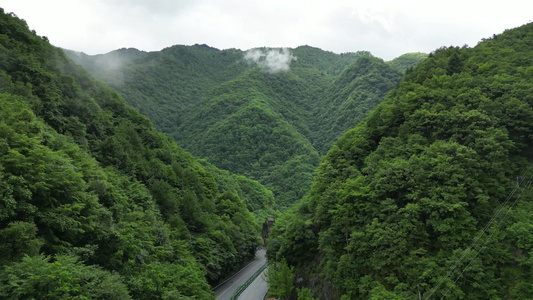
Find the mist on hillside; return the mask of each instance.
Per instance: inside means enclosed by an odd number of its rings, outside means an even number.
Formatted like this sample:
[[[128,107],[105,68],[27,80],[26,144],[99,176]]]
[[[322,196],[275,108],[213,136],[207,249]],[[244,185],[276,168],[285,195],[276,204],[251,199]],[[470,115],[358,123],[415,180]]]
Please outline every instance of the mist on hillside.
[[[290,70],[290,65],[292,61],[298,59],[294,56],[293,56],[288,48],[280,48],[276,49],[253,49],[249,50],[244,53],[244,57],[247,62],[251,64],[255,64],[265,71],[269,73],[276,73]]]

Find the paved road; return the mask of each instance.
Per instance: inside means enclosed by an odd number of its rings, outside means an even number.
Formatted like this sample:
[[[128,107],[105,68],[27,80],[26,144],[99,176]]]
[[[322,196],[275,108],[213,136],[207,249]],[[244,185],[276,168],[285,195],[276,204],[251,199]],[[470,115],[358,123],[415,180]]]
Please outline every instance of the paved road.
[[[268,287],[267,282],[263,279],[263,275],[269,270],[265,269],[249,286],[239,297],[238,300],[263,300],[265,296],[268,291]]]
[[[229,300],[232,296],[236,289],[252,276],[258,269],[266,263],[266,256],[265,258],[266,250],[262,249],[257,250],[255,259],[225,282],[214,290],[216,300]]]

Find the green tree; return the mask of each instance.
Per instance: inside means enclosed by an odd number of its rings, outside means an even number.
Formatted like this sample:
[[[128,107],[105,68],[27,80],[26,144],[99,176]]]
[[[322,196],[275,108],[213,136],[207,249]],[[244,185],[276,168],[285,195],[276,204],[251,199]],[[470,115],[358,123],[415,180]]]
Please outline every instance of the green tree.
[[[316,298],[314,298],[310,290],[309,289],[304,287],[305,288],[298,289],[298,300],[319,300]]]
[[[40,249],[44,242],[43,240],[37,237],[37,226],[33,223],[19,221],[15,221],[8,224],[7,228],[0,229],[0,251],[3,255],[0,259],[0,265],[3,265],[9,262],[21,260],[26,255],[33,256],[38,254]]]
[[[281,299],[290,299],[291,295],[293,292],[294,288],[293,284],[294,278],[293,268],[289,267],[286,262],[275,262],[269,266],[266,278],[269,288],[268,295]]]
[[[0,297],[6,299],[120,299],[131,299],[121,277],[103,270],[97,267],[83,265],[75,256],[57,256],[53,258],[42,256],[24,257],[21,262],[13,263],[6,266],[0,272]]]

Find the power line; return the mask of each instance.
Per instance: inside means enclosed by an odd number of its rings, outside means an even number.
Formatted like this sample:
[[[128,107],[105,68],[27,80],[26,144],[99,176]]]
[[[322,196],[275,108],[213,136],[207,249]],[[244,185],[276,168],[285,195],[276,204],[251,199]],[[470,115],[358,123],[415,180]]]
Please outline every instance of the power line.
[[[455,263],[443,279],[439,282],[437,286],[435,286],[425,298],[426,300],[430,298],[434,293],[455,270],[458,266],[480,239],[488,229],[500,212],[517,190],[518,186],[516,186],[508,196],[506,199],[500,206],[489,221],[472,242],[468,248],[464,250],[461,257],[455,261]]]
[[[467,269],[477,257],[479,254],[485,247],[491,239],[494,234],[497,230],[496,229],[504,222],[507,217],[508,214],[512,209],[516,203],[520,198],[525,190],[526,190],[527,186],[531,185],[531,182],[533,182],[533,178],[530,178],[525,188],[524,187],[518,196],[513,202],[508,209],[501,220],[499,221],[497,226],[496,227],[491,233],[490,235],[485,242],[477,252],[473,258],[471,259],[467,265],[457,277],[453,283],[455,284]],[[451,288],[451,285],[446,291],[441,299],[442,299],[447,295]]]
[[[499,215],[503,209],[514,195],[516,191],[520,188],[520,186],[525,180],[533,167],[531,165],[518,180],[517,184],[515,187],[507,197],[505,201],[499,206],[497,210],[489,221],[472,242],[468,248],[463,251],[463,253],[459,259],[457,259],[452,267],[445,276],[440,281],[430,292],[425,298],[427,300],[431,298],[433,294],[437,291],[444,282],[455,270],[463,260],[471,251],[471,250],[485,233]],[[530,178],[527,185],[522,191],[517,199],[513,203],[510,208],[512,208],[523,192],[527,187],[531,185],[532,178]],[[490,239],[492,235],[495,231],[493,231],[491,235],[477,253],[474,257],[475,258],[483,248]],[[460,275],[462,275],[467,267],[471,264],[473,260],[471,260],[469,264],[463,270]],[[508,210],[504,217],[506,217],[509,210]],[[458,278],[454,282],[456,282]]]

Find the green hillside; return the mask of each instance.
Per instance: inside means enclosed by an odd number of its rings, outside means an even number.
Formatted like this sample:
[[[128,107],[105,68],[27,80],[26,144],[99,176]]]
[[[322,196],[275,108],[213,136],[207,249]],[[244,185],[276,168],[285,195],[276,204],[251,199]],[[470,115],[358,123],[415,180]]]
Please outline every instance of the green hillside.
[[[67,298],[90,299],[213,299],[209,284],[218,282],[253,256],[259,241],[259,227],[246,207],[261,211],[273,205],[272,193],[256,182],[203,164],[155,129],[151,122],[123,100],[120,95],[105,85],[95,81],[81,68],[66,58],[63,51],[50,45],[45,37],[40,37],[29,30],[25,22],[1,10],[0,15],[0,253],[0,299],[62,299]]]
[[[205,105],[201,107],[184,122],[180,143],[221,168],[258,180],[274,192],[278,204],[286,206],[305,194],[312,180],[312,174],[319,160],[318,154],[301,132],[308,132],[306,121],[296,112],[306,103],[297,103],[298,99],[289,99],[291,92],[307,87],[298,77],[287,74],[268,74],[255,70],[216,88]]]
[[[422,53],[419,52],[415,53],[407,53],[400,56],[386,63],[388,64],[393,68],[402,73],[404,73],[409,69],[416,65],[427,58],[429,56],[425,53]]]
[[[319,158],[344,131],[352,127],[383,99],[385,93],[399,82],[401,74],[379,59],[370,57],[368,52],[337,54],[308,46],[303,46],[293,49],[263,48],[252,49],[245,52],[233,49],[219,50],[204,45],[174,46],[158,52],[144,53],[125,48],[102,56],[89,57],[68,52],[71,57],[121,93],[127,101],[151,119],[157,127],[195,155],[206,159],[218,167],[257,180],[274,192],[277,208],[286,207],[301,198],[308,190],[312,182],[314,169],[318,166]],[[103,62],[115,60],[126,62],[113,78],[125,78],[119,83],[109,77],[101,67]],[[275,72],[269,69],[267,55],[277,59],[288,58],[286,69]],[[357,64],[360,57],[366,58]]]
[[[308,287],[321,299],[419,299],[511,299],[530,299],[533,289],[533,222],[530,215],[533,210],[533,193],[531,189],[533,174],[533,22],[483,41],[474,48],[439,48],[413,70],[408,72],[398,87],[365,119],[336,142],[319,168],[317,178],[308,196],[293,210],[277,221],[268,252],[271,261],[278,261],[279,271],[297,278],[297,287]],[[288,297],[291,291],[270,285],[278,297]]]
[[[146,53],[133,49],[122,49],[105,54],[92,56],[66,51],[68,56],[89,71],[92,75],[108,84],[122,95],[128,103],[150,118],[157,128],[163,132],[172,135],[179,135],[178,127],[183,123],[183,117],[194,110],[211,88],[238,76],[247,66],[242,57],[242,50],[220,50],[203,45],[186,46],[176,45],[157,52]],[[109,65],[117,67],[109,69]]]
[[[123,75],[122,68],[139,60],[147,56],[148,53],[133,48],[125,49],[125,48],[110,52],[106,54],[91,56],[81,52],[76,52],[69,50],[64,50],[66,54],[79,64],[85,67],[93,76],[101,79],[110,85],[115,86],[119,86],[123,83],[125,79]]]
[[[327,100],[319,107],[315,108],[315,120],[313,131],[314,135],[313,144],[321,154],[325,154],[331,147],[334,141],[345,132],[353,127],[362,119],[378,104],[382,101],[388,91],[392,90],[402,78],[403,74],[395,70],[380,59],[370,56],[364,56],[358,60],[335,79],[334,83],[328,87],[328,89],[324,96]]]
[[[360,51],[348,53],[336,54],[332,52],[323,50],[319,48],[313,47],[307,45],[295,48],[292,52],[297,58],[296,64],[306,65],[319,70],[320,71],[333,76],[338,75],[357,60],[360,56],[371,55],[369,51]]]

